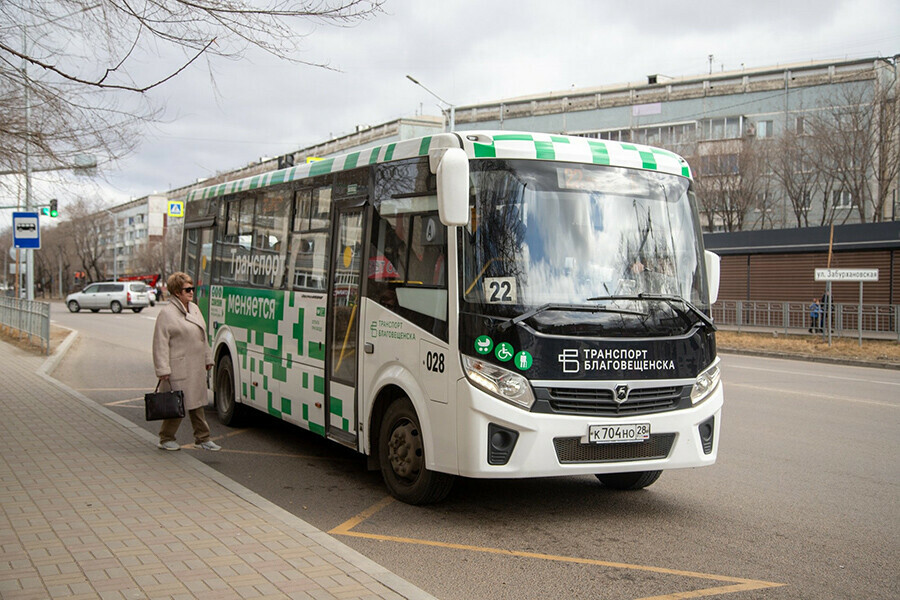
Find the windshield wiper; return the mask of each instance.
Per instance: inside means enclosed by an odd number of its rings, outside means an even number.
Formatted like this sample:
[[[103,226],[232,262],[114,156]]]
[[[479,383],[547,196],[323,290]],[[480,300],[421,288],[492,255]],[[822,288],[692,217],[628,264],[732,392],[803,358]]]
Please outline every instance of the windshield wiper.
[[[687,300],[677,295],[647,294],[638,294],[633,296],[617,295],[597,296],[586,299],[590,301],[616,300],[641,301],[654,300],[667,302],[671,307],[680,304],[688,309],[681,312],[684,314],[693,314],[705,325],[713,331],[718,330],[712,319]]]
[[[507,320],[501,323],[497,327],[498,331],[503,332],[515,325],[540,313],[549,310],[584,312],[599,312],[625,314],[639,316],[646,316],[645,312],[624,309],[620,309],[601,306],[595,306],[573,305],[548,303],[527,311],[516,317]]]

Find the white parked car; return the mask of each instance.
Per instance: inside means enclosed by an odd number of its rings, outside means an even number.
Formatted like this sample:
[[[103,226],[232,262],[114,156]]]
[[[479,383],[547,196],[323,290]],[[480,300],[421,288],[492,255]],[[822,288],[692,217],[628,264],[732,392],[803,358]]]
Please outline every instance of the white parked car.
[[[87,285],[82,291],[68,295],[66,299],[66,305],[71,312],[78,312],[83,308],[96,312],[102,309],[108,309],[115,313],[120,313],[124,308],[128,308],[137,313],[150,304],[149,296],[147,292],[148,286],[142,282],[98,282]]]

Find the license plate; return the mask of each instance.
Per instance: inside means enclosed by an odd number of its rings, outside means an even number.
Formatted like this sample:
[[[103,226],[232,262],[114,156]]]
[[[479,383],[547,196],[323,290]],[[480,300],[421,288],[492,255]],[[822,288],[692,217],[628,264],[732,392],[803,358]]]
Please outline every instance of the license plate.
[[[595,443],[599,444],[610,443],[616,443],[639,442],[648,440],[650,436],[650,423],[641,423],[639,424],[593,425],[589,426],[589,434],[588,439],[589,443]]]

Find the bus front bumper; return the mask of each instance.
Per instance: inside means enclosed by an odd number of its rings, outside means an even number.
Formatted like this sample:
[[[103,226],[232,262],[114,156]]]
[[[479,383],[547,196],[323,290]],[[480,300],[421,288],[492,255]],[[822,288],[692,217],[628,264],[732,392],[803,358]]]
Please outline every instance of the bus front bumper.
[[[459,475],[476,478],[519,478],[661,470],[707,466],[715,464],[721,426],[721,413],[724,395],[722,383],[702,402],[689,408],[659,413],[615,418],[532,413],[502,401],[474,387],[464,379],[457,382]],[[642,442],[608,443],[604,444],[588,443],[590,426],[650,424],[650,439]]]

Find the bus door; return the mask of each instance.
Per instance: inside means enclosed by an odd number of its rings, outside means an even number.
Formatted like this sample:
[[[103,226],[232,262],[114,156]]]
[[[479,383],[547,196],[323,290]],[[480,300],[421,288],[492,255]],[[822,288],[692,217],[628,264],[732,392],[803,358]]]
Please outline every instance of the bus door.
[[[191,277],[195,286],[195,300],[208,323],[210,295],[210,280],[213,230],[212,226],[194,227],[187,226],[185,237],[185,246],[183,271]]]
[[[327,338],[330,346],[326,353],[327,371],[325,395],[326,437],[353,448],[357,448],[358,434],[358,396],[357,391],[359,355],[357,351],[361,285],[362,280],[365,214],[363,207],[356,206],[344,209],[337,208],[335,212],[335,229],[333,237],[332,272],[330,279],[328,298],[328,327]]]

